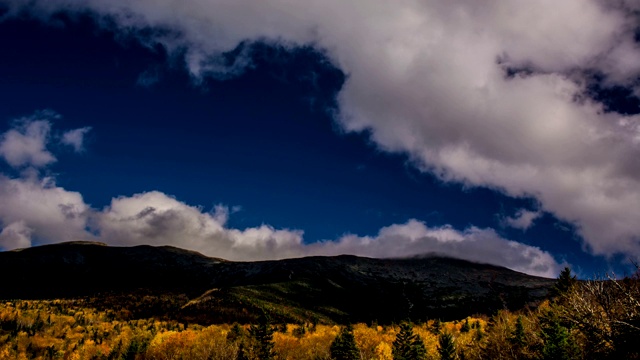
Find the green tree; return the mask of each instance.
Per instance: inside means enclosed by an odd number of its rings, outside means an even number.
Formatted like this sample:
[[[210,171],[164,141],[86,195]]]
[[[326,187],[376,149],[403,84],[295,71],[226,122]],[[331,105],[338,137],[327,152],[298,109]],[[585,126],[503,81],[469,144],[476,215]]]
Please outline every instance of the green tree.
[[[569,267],[565,267],[561,272],[558,277],[555,284],[549,291],[549,295],[554,298],[565,294],[575,285],[577,281],[575,275],[572,275],[571,271]]]
[[[412,325],[408,323],[404,323],[400,325],[400,331],[396,337],[395,341],[393,343],[393,347],[392,352],[394,360],[419,360],[426,359],[426,348],[423,341],[418,335],[413,333]]]
[[[518,316],[516,323],[515,328],[510,338],[510,342],[516,346],[518,347],[522,347],[526,345],[524,328],[522,320],[522,316]]]
[[[244,335],[244,330],[238,323],[234,323],[229,332],[227,335],[227,340],[233,343],[242,339]]]
[[[260,360],[268,360],[273,359],[273,336],[274,328],[271,324],[269,319],[265,312],[260,317],[257,325],[251,325],[249,332],[252,338],[256,341],[258,349],[258,356]]]
[[[123,356],[125,360],[134,360],[138,354],[142,354],[147,350],[148,344],[148,340],[135,338],[132,339]],[[83,343],[84,338],[80,339]]]
[[[453,335],[447,332],[443,332],[439,335],[438,342],[438,351],[440,355],[441,360],[452,360],[456,359],[456,350]]]
[[[352,326],[350,324],[341,330],[341,331],[336,337],[331,344],[330,348],[331,358],[335,360],[357,360],[360,358],[358,349],[356,344]]]
[[[568,329],[562,325],[560,320],[556,315],[550,312],[541,320],[542,333],[542,337],[544,340],[544,345],[542,351],[542,360],[569,360],[578,358],[579,349],[571,337]]]

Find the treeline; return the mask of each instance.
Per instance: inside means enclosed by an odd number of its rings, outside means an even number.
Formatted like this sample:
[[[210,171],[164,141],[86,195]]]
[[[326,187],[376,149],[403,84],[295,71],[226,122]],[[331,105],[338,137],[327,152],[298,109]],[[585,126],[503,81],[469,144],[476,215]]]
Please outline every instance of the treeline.
[[[560,276],[552,292],[552,298],[534,309],[512,312],[503,309],[492,316],[475,316],[451,322],[441,322],[437,319],[417,324],[407,322],[391,326],[380,326],[376,324],[357,324],[350,326],[311,323],[289,324],[276,324],[265,315],[255,324],[229,324],[205,326],[153,319],[130,319],[130,314],[117,310],[99,310],[89,307],[85,300],[18,301],[0,302],[0,359],[229,359],[334,359],[338,360],[383,359],[543,359],[640,359],[640,278],[636,275],[622,279],[606,279],[577,282],[567,268]]]

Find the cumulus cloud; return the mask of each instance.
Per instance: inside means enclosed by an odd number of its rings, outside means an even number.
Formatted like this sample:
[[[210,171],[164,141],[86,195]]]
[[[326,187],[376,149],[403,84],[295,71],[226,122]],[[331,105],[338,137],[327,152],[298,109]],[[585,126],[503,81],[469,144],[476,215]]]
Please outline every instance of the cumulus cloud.
[[[11,179],[0,176],[0,204],[0,224],[4,224],[0,236],[0,248],[7,250],[39,244],[73,240],[99,240],[111,245],[130,246],[143,244],[176,246],[198,251],[210,256],[241,261],[279,259],[312,255],[329,255],[350,254],[373,257],[402,257],[433,253],[503,266],[530,274],[552,277],[556,276],[560,266],[550,254],[538,248],[503,239],[491,229],[471,228],[461,231],[448,227],[428,227],[425,223],[415,220],[382,228],[375,237],[346,235],[338,239],[305,245],[301,230],[279,229],[266,225],[244,229],[229,228],[226,224],[230,209],[219,205],[209,213],[198,207],[189,205],[163,193],[155,191],[114,198],[105,209],[94,209],[84,203],[80,194],[58,187],[49,179]]]
[[[542,215],[542,211],[533,211],[525,209],[520,209],[511,217],[505,217],[501,219],[501,223],[506,226],[522,230],[526,230],[533,225],[534,221]]]
[[[94,214],[100,240],[110,244],[123,245],[151,244],[158,245],[172,245],[196,250],[208,255],[233,260],[257,260],[278,259],[312,255],[331,255],[350,254],[373,257],[405,257],[430,253],[435,253],[475,261],[496,264],[527,273],[552,277],[556,276],[560,266],[550,254],[537,248],[504,239],[491,229],[481,229],[473,227],[460,231],[449,226],[439,227],[428,227],[425,223],[415,220],[382,228],[375,237],[351,235],[307,245],[303,241],[303,232],[298,230],[276,229],[267,225],[240,230],[226,227],[229,209],[218,205],[213,212],[204,212],[201,208],[188,205],[163,193],[154,191],[131,196],[114,198],[110,206]]]
[[[10,224],[4,227],[0,233],[0,248],[13,249],[26,248],[31,246],[31,236],[32,230],[26,226],[24,221],[18,221]]]
[[[60,115],[52,111],[36,111],[33,115],[13,120],[11,129],[0,135],[0,157],[4,159],[9,165],[15,168],[40,168],[51,164],[58,160],[48,148],[48,145],[54,140],[66,145],[72,146],[77,153],[83,151],[84,135],[91,130],[91,127],[85,127],[63,132],[60,137],[52,136],[52,125],[55,120],[60,118]]]
[[[574,224],[590,250],[597,254],[626,253],[640,255],[640,226],[636,214],[640,213],[640,117],[603,112],[603,106],[586,96],[589,74],[602,74],[607,84],[632,86],[640,73],[640,51],[634,36],[638,22],[636,2],[625,0],[610,1],[594,0],[538,1],[404,0],[352,0],[256,1],[248,0],[135,0],[5,0],[11,15],[25,12],[44,19],[59,11],[92,13],[105,25],[149,43],[162,44],[171,54],[183,54],[192,76],[234,76],[251,63],[247,53],[230,62],[220,55],[243,42],[265,41],[292,48],[303,45],[313,45],[349,76],[338,96],[337,122],[347,131],[367,131],[380,149],[407,154],[416,166],[447,181],[493,188],[515,197],[528,196],[537,198],[543,210]]]
[[[91,239],[91,235],[85,230],[89,213],[89,206],[85,204],[82,197],[79,193],[66,190],[57,186],[51,178],[40,179],[31,177],[13,179],[0,174],[0,223],[3,227],[3,232],[8,231],[0,244],[5,250],[31,243],[34,239],[44,242],[54,242]],[[15,241],[20,234],[20,241]],[[12,241],[6,240],[11,237]]]
[[[171,245],[196,250],[209,255],[232,260],[247,260],[278,259],[302,255],[302,231],[278,230],[266,225],[242,230],[225,228],[229,210],[218,205],[213,212],[203,212],[201,208],[188,205],[160,192],[154,191],[126,197],[114,198],[108,207],[93,214],[96,228],[102,241],[116,245],[136,245],[140,244]]]
[[[73,240],[88,240],[94,237],[86,229],[91,212],[90,208],[84,201],[81,194],[66,190],[56,185],[54,178],[40,175],[41,168],[56,161],[55,157],[47,148],[52,139],[51,133],[52,121],[60,116],[51,111],[40,111],[31,116],[18,119],[12,122],[12,128],[0,136],[0,155],[10,165],[19,170],[20,176],[16,178],[0,173],[0,225],[2,229],[0,233],[0,247],[5,250],[29,246],[34,242],[55,242]],[[61,140],[80,141],[80,147],[82,135],[89,128],[83,128],[64,133]]]
[[[64,132],[60,141],[64,144],[72,146],[75,152],[82,152],[84,149],[84,138],[86,134],[91,130],[91,127],[83,127],[77,129],[71,130]]]
[[[95,215],[99,219],[100,239],[111,244],[126,245],[148,244],[163,245],[167,244],[197,250],[208,255],[234,260],[256,260],[277,259],[313,255],[329,255],[352,254],[379,258],[390,257],[407,257],[421,254],[434,253],[475,261],[495,264],[532,274],[555,277],[561,267],[550,254],[537,248],[501,238],[494,230],[473,227],[460,231],[449,226],[433,227],[416,220],[383,228],[375,237],[346,235],[338,239],[310,244],[304,244],[302,231],[283,229],[278,230],[266,225],[242,230],[229,228],[225,224],[229,210],[218,205],[213,212],[207,213],[196,207],[190,206],[160,192],[149,192],[128,197],[114,198],[111,205]]]
[[[15,122],[15,126],[0,136],[0,156],[10,165],[16,168],[28,166],[39,167],[47,165],[56,161],[56,158],[46,148],[50,136],[51,124],[49,119],[52,115],[45,113],[38,113],[33,116],[20,119]]]
[[[419,254],[437,254],[459,258],[477,262],[488,263],[499,265],[526,273],[549,277],[556,277],[561,267],[550,254],[538,248],[502,238],[492,229],[482,229],[473,227],[460,231],[449,226],[437,227],[430,227],[423,222],[413,219],[403,224],[395,224],[381,229],[375,237],[347,235],[334,242],[327,242],[309,245],[310,252],[325,255],[334,255],[346,253],[379,258],[390,257],[407,257]]]
[[[230,228],[227,224],[230,215],[241,210],[237,205],[231,208],[218,204],[210,211],[204,211],[201,207],[189,205],[161,192],[155,191],[113,198],[109,206],[102,209],[96,209],[85,203],[81,194],[58,186],[53,178],[41,176],[38,171],[23,171],[20,177],[14,178],[0,174],[0,249],[5,250],[28,247],[32,245],[75,240],[98,240],[113,245],[130,246],[143,244],[168,245],[199,251],[210,256],[240,261],[278,259],[314,255],[329,255],[350,254],[374,257],[402,257],[433,253],[504,266],[531,274],[554,277],[560,267],[550,254],[539,249],[502,238],[492,230],[472,227],[462,231],[448,227],[430,227],[417,219],[383,228],[374,237],[351,235],[312,244],[305,244],[301,230],[276,229],[268,225],[239,229]]]

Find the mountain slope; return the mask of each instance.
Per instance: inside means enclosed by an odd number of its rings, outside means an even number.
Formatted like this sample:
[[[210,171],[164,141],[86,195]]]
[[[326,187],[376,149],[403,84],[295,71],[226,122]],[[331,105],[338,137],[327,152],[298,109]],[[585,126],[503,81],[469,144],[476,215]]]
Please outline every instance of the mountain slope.
[[[375,259],[352,256],[319,257],[253,262],[232,262],[173,247],[138,246],[134,247],[109,247],[102,243],[75,243],[50,245],[0,253],[0,273],[7,274],[0,289],[0,298],[32,298],[87,297],[95,307],[125,307],[136,316],[160,316],[205,323],[213,322],[250,321],[264,310],[281,321],[361,321],[396,322],[408,318],[415,320],[430,318],[451,319],[477,313],[489,313],[502,308],[519,308],[543,299],[554,280],[530,276],[501,267],[436,256],[406,259]],[[149,302],[145,306],[141,299]]]

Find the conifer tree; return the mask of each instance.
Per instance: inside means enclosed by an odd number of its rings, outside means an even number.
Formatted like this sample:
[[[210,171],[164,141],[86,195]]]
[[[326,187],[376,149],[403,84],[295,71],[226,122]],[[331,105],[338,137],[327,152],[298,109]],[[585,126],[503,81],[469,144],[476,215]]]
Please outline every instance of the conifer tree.
[[[360,358],[358,349],[356,344],[352,326],[350,324],[341,330],[341,331],[336,337],[331,344],[330,348],[331,358],[334,360],[357,360]]]
[[[513,344],[518,347],[522,347],[526,344],[524,328],[522,320],[522,316],[518,316],[516,323],[515,328],[511,336],[510,341]]]
[[[542,336],[544,340],[544,345],[542,351],[542,360],[569,360],[579,358],[578,353],[578,348],[571,338],[569,331],[566,327],[562,326],[561,322],[556,315],[550,312],[541,320],[542,330]]]
[[[268,360],[273,359],[273,337],[274,327],[270,323],[268,316],[264,312],[259,319],[259,323],[256,325],[252,325],[249,331],[251,336],[256,340],[258,347],[258,356],[260,360]]]
[[[411,324],[407,323],[400,324],[400,331],[396,337],[395,341],[393,343],[393,348],[392,352],[394,360],[419,360],[426,359],[426,348],[423,341],[418,335],[414,334]]]
[[[234,323],[229,332],[227,335],[227,340],[233,343],[243,338],[244,333],[244,329],[242,329],[238,323]]]
[[[456,360],[456,352],[455,345],[453,337],[450,333],[446,332],[442,332],[438,339],[438,351],[440,355],[441,360]]]
[[[567,293],[573,286],[577,282],[575,274],[572,276],[570,268],[566,267],[561,271],[554,285],[550,290],[548,294],[552,297],[557,297]]]

